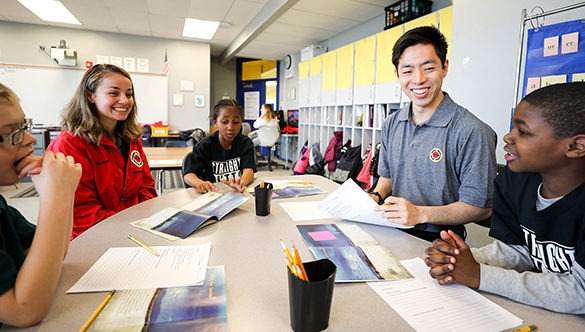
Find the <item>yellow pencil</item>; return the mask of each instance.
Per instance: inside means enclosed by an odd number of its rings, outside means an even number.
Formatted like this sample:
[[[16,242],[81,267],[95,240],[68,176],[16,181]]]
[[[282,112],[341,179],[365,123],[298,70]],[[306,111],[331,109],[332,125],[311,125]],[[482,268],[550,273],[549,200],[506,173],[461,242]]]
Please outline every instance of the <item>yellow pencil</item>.
[[[281,244],[285,253],[286,257],[292,265],[293,263],[294,265],[294,261],[292,256],[290,252],[281,239]]]
[[[149,246],[144,243],[133,236],[132,235],[128,235],[128,238],[137,244],[146,249],[150,252],[157,256],[160,256],[160,254],[155,250]]]
[[[294,258],[296,259],[296,263],[297,265],[300,269],[301,275],[301,279],[308,281],[308,277],[305,270],[304,266],[300,257],[300,255],[294,243],[292,243],[293,250],[294,254]]]
[[[112,290],[106,297],[94,312],[80,329],[79,332],[83,332],[87,330],[89,326],[90,326],[110,300],[114,294],[115,294],[116,290]]]

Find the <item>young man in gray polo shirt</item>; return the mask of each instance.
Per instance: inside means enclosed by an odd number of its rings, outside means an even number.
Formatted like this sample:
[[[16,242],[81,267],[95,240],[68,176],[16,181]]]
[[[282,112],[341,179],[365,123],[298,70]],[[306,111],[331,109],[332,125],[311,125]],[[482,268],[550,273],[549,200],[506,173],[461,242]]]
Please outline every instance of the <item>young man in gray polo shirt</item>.
[[[496,174],[496,161],[495,157],[496,135],[492,129],[467,110],[454,102],[442,89],[442,83],[448,71],[447,46],[445,38],[439,30],[433,27],[418,27],[407,32],[395,43],[392,60],[402,89],[412,102],[385,120],[382,129],[382,144],[378,167],[380,178],[374,190],[370,192],[372,198],[383,205],[376,207],[388,221],[414,227],[406,231],[414,235],[431,241],[438,237],[441,230],[450,229],[463,236],[465,232],[463,224],[488,218],[491,212],[493,180]]]

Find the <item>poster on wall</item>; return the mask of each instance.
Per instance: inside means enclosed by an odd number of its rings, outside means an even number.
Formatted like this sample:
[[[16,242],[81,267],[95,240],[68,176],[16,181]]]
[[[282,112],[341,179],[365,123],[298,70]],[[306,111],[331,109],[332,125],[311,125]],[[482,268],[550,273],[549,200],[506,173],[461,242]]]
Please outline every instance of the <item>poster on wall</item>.
[[[585,81],[585,23],[581,20],[576,20],[528,30],[527,47],[524,75],[522,97],[535,90],[548,85],[567,82]]]
[[[260,91],[251,91],[249,92],[244,92],[244,107],[245,119],[257,119],[259,114],[260,104]]]

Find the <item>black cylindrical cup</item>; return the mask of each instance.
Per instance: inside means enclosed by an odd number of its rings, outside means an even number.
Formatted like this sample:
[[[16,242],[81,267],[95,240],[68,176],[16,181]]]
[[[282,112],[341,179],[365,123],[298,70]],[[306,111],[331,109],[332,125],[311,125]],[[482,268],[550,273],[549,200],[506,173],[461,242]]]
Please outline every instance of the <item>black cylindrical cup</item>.
[[[295,276],[288,268],[289,302],[291,326],[294,331],[303,332],[321,331],[328,327],[335,280],[336,268],[335,264],[328,259],[323,259],[315,261],[304,263],[305,268],[309,281],[305,281]]]
[[[270,214],[271,208],[271,202],[273,187],[271,183],[264,183],[263,188],[259,185],[254,188],[255,203],[256,215],[259,216],[266,216]]]

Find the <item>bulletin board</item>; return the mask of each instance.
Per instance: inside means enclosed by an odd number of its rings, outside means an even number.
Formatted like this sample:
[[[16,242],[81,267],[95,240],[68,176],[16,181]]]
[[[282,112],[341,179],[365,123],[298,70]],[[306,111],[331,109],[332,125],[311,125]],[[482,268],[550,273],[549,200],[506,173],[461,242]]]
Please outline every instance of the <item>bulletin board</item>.
[[[61,112],[73,95],[85,72],[85,69],[11,64],[0,64],[0,82],[6,85],[14,91],[21,100],[21,105],[27,117],[32,118],[35,125],[59,125]],[[167,76],[156,74],[130,73],[133,82],[138,110],[138,122],[143,123],[151,123],[157,121],[168,121],[168,80]]]
[[[553,84],[560,83],[580,81],[585,81],[585,23],[582,19],[573,21],[534,28],[528,30],[522,97],[538,88]]]

